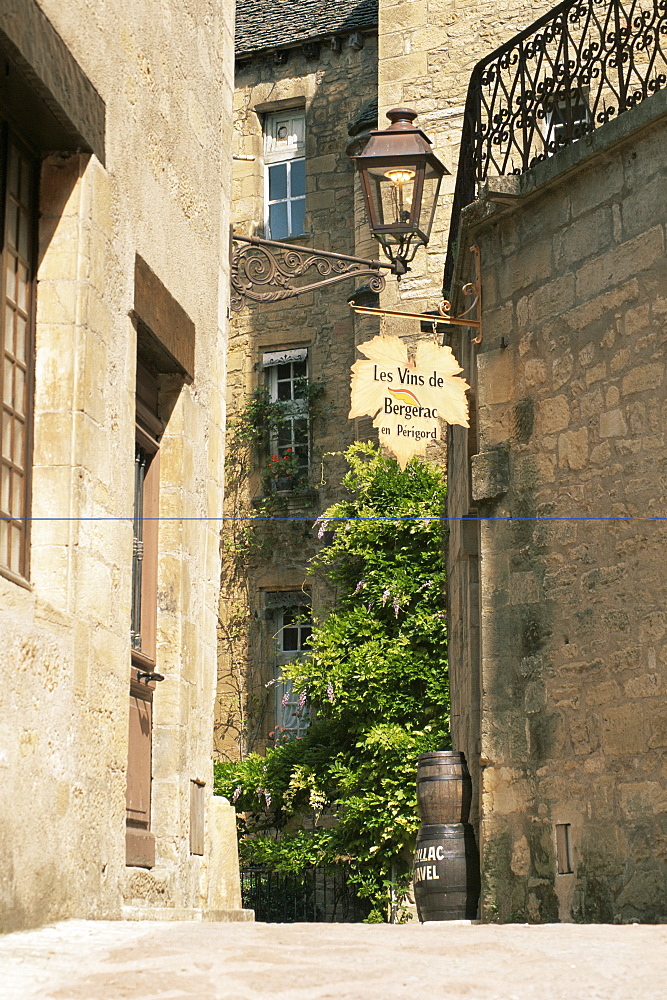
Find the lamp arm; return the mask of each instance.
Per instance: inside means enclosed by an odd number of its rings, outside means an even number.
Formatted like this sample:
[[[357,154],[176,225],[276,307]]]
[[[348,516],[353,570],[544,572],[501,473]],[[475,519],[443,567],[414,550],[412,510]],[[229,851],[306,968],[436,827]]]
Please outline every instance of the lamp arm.
[[[269,302],[287,299],[355,277],[369,277],[371,290],[379,293],[385,286],[385,279],[381,270],[400,276],[408,270],[406,262],[400,257],[388,262],[369,259],[254,237],[241,236],[231,233],[231,308],[237,310],[242,308],[246,301]],[[313,268],[322,278],[304,285],[294,283]],[[272,290],[261,291],[262,286]]]

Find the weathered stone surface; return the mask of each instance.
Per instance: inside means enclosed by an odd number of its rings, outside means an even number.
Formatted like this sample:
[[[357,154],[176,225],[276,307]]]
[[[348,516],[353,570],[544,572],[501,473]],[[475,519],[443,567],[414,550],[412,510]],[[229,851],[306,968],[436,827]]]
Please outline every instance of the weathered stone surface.
[[[505,407],[514,414],[507,426],[508,477],[486,508],[493,519],[480,525],[480,549],[474,578],[461,552],[461,535],[451,531],[449,556],[450,648],[453,741],[467,754],[475,781],[478,754],[484,769],[477,785],[482,851],[484,918],[507,920],[664,920],[664,850],[665,773],[658,760],[667,741],[665,627],[665,531],[660,520],[664,493],[665,417],[664,313],[661,298],[667,277],[664,237],[667,215],[664,199],[653,198],[651,213],[639,207],[646,187],[661,192],[666,174],[660,144],[665,142],[664,97],[635,115],[645,132],[633,133],[632,112],[607,135],[628,145],[609,146],[604,157],[586,160],[582,148],[570,154],[568,177],[559,181],[556,164],[541,164],[520,179],[520,190],[532,192],[531,204],[478,218],[473,235],[481,249],[484,285],[492,290],[486,317],[508,317],[504,352],[489,337],[475,350],[464,337],[452,340],[475,392],[475,439],[459,428],[451,429],[448,465],[449,513],[457,517],[486,495],[481,484],[492,478],[484,443],[495,436]],[[571,872],[557,868],[555,825],[569,827]],[[500,354],[506,378],[493,378]],[[602,131],[590,155],[602,152]]]
[[[73,154],[65,142],[41,162],[36,309],[34,473],[29,587],[0,576],[0,692],[1,842],[0,922],[4,930],[74,916],[119,917],[126,892],[133,905],[200,908],[202,858],[189,854],[189,784],[196,777],[212,792],[211,738],[216,670],[216,627],[219,580],[219,520],[223,499],[224,419],[224,359],[227,337],[228,251],[233,63],[233,6],[206,1],[192,7],[168,0],[158,5],[112,0],[95,8],[78,0],[12,0],[0,9],[0,32],[13,37],[40,82],[78,131]],[[160,471],[161,516],[158,551],[157,670],[167,677],[154,694],[153,816],[157,861],[154,871],[125,869],[125,847],[135,446],[135,372],[137,333],[129,315],[135,302],[135,258],[138,253],[196,329],[194,384],[186,387],[179,376],[162,375],[160,403],[165,420]],[[41,147],[29,115],[15,125],[27,141]]]
[[[483,452],[473,456],[471,461],[472,479],[472,499],[478,501],[491,500],[506,492],[509,486],[509,451],[507,447],[500,446],[489,451]]]

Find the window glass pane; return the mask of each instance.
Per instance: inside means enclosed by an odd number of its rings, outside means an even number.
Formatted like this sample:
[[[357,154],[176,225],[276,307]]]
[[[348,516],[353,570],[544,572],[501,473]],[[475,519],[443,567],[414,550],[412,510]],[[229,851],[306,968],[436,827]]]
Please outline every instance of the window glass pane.
[[[12,391],[13,381],[12,374],[13,366],[11,361],[7,358],[5,358],[4,363],[3,386],[3,400],[8,406],[12,406],[13,401],[12,396]]]
[[[8,352],[13,353],[13,325],[15,312],[13,308],[9,306],[6,306],[5,313],[5,348]]]
[[[307,472],[309,466],[308,459],[308,450],[307,446],[299,446],[294,449],[298,467],[299,469]]]
[[[25,415],[25,372],[18,366],[14,366],[15,389],[14,392],[14,409],[21,416]]]
[[[277,396],[278,400],[291,400],[292,396],[292,384],[288,381],[279,381],[277,384]]]
[[[10,549],[9,568],[16,573],[20,573],[20,559],[21,537],[21,529],[16,526],[10,526]]]
[[[29,204],[30,194],[30,165],[28,161],[22,158],[21,165],[21,179],[20,198],[23,203],[27,205]]]
[[[306,192],[305,187],[305,159],[291,161],[291,197],[294,198],[304,196]]]
[[[18,225],[18,251],[26,260],[28,256],[29,230],[29,222],[27,214],[24,211],[19,214]]]
[[[23,452],[24,444],[24,425],[21,421],[14,419],[14,437],[13,460],[15,465],[22,469],[25,467]]]
[[[6,521],[0,520],[0,562],[6,566],[8,563],[8,544],[9,526]]]
[[[299,647],[298,638],[299,640],[299,628],[287,627],[282,629],[282,649],[285,651],[297,651]]]
[[[26,347],[27,325],[26,320],[18,314],[16,320],[16,359],[26,364]]]
[[[282,200],[287,198],[287,163],[281,163],[270,166],[268,171],[269,177],[269,201]]]
[[[7,459],[11,460],[12,451],[11,447],[12,433],[11,435],[13,421],[11,416],[6,412],[2,412],[2,456]]]
[[[8,254],[7,258],[6,275],[6,294],[9,299],[15,300],[16,283],[15,272],[15,261],[14,257]]]
[[[307,364],[306,359],[302,361],[294,362],[293,365],[293,374],[294,378],[305,378],[307,374]]]
[[[304,419],[293,420],[293,427],[294,439],[297,444],[307,443],[308,439],[308,421]]]
[[[278,427],[278,441],[279,447],[285,448],[287,447],[291,447],[293,440],[292,429],[290,420],[285,422]]]
[[[303,234],[305,231],[305,199],[299,199],[291,202],[291,235]]]
[[[8,245],[15,249],[17,246],[17,237],[19,210],[18,206],[15,202],[8,200],[7,207],[7,213],[6,232]]]
[[[301,630],[301,649],[308,645],[312,630],[310,626],[302,626],[300,632]]]
[[[287,363],[276,366],[277,378],[279,380],[283,380],[290,379],[291,375],[291,363]]]
[[[8,179],[8,185],[11,194],[18,198],[19,172],[19,157],[18,152],[15,147],[11,146],[9,152]]]
[[[3,464],[0,468],[0,509],[6,513],[9,513],[10,479],[11,474],[8,467]],[[2,555],[0,553],[0,560],[2,559]]]
[[[12,506],[10,512],[13,517],[17,518],[21,517],[23,512],[22,507],[23,477],[15,473],[12,475]]]
[[[269,206],[269,234],[271,239],[280,240],[288,236],[287,211],[287,203],[283,202]]]
[[[18,289],[17,304],[22,310],[27,311],[27,280],[28,282],[27,268],[23,265],[19,264],[18,269]]]

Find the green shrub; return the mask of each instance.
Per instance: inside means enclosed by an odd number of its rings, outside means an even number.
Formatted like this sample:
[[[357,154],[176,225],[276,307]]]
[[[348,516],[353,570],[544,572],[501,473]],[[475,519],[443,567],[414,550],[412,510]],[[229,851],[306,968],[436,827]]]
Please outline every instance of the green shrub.
[[[334,588],[336,602],[316,613],[309,654],[283,668],[316,720],[304,736],[269,748],[264,757],[252,753],[242,763],[216,763],[216,791],[234,800],[240,812],[240,857],[246,862],[295,872],[310,864],[346,864],[359,894],[372,901],[371,919],[385,919],[391,885],[400,894],[410,877],[410,853],[418,823],[415,785],[418,754],[449,747],[449,698],[444,600],[443,523],[445,488],[440,469],[420,459],[412,459],[402,472],[396,461],[382,456],[373,445],[357,443],[345,454],[350,468],[342,483],[350,496],[328,509],[315,526],[325,543],[308,571],[323,575]],[[335,823],[308,831],[284,830],[296,812],[310,811],[317,821],[325,810],[335,813]]]

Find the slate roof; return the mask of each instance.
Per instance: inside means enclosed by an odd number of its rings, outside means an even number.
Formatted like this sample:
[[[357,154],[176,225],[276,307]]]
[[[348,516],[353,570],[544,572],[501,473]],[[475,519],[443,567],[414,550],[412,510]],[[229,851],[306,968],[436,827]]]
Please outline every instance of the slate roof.
[[[339,33],[348,33],[376,28],[378,23],[378,0],[236,0],[236,57],[264,50],[284,48]]]

